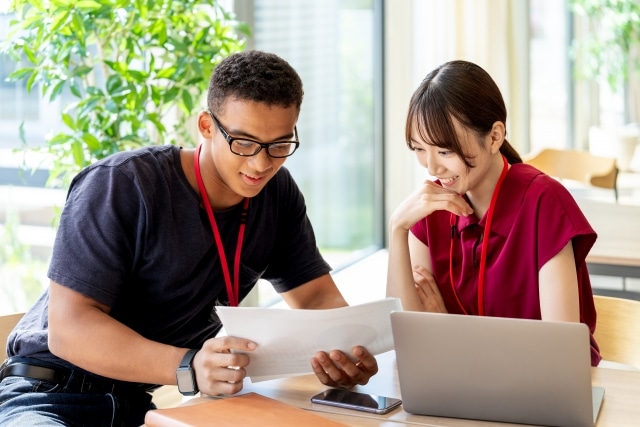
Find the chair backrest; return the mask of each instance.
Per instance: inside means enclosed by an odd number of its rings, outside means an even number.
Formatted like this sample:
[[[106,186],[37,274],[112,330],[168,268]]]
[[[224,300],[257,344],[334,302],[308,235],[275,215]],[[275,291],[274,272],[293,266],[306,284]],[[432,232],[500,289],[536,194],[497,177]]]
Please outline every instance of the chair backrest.
[[[617,160],[613,157],[596,156],[586,151],[546,148],[533,155],[523,156],[524,163],[530,164],[548,175],[562,179],[568,179],[580,182],[585,184],[614,190],[617,198],[617,181],[618,169],[616,164]]]
[[[640,301],[614,297],[594,295],[595,306],[597,313],[597,322],[594,336],[599,346],[603,359],[633,366],[640,369]]]
[[[8,336],[14,327],[22,317],[25,313],[14,313],[16,314],[0,315],[0,365],[6,358],[6,348],[7,340]]]

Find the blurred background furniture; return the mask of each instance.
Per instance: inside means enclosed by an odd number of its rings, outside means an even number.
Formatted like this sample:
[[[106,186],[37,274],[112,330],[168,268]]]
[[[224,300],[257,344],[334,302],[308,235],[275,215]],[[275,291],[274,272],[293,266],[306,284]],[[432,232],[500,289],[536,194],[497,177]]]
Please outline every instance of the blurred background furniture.
[[[640,369],[640,301],[606,296],[594,295],[595,306],[597,313],[597,322],[594,336],[600,348],[600,352],[604,360],[625,364]]]
[[[640,293],[636,291],[627,291],[627,278],[640,279],[640,229],[638,225],[640,217],[640,205],[604,202],[583,198],[577,198],[576,201],[598,236],[586,259],[590,275],[614,276],[622,279],[622,290],[618,291],[599,289],[594,289],[594,292],[610,296],[619,296],[636,300],[640,299]]]
[[[587,199],[577,199],[576,202],[597,234],[597,239],[586,258],[590,274],[611,276],[640,278],[640,205],[613,203]]]
[[[609,189],[613,189],[616,202],[618,201],[617,176],[618,170],[615,157],[609,157],[597,156],[585,151],[562,149],[545,148],[536,153],[531,154],[523,157],[524,163],[531,165],[550,176],[555,177],[561,180],[568,179],[592,186]]]

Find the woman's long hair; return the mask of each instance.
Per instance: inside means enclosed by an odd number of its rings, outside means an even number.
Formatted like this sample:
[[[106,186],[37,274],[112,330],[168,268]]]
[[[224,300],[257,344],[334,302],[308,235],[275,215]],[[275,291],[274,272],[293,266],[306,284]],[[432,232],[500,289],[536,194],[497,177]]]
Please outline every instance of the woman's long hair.
[[[488,73],[476,64],[467,61],[457,60],[448,62],[431,71],[425,78],[412,96],[407,117],[405,133],[407,145],[413,150],[412,140],[412,130],[416,130],[423,141],[455,153],[462,159],[468,168],[473,168],[472,159],[464,151],[456,134],[452,118],[458,120],[462,125],[475,131],[479,137],[484,137],[490,132],[495,122],[502,122],[506,126],[507,111],[503,98],[497,85]],[[521,157],[507,140],[506,136],[500,150],[510,164],[522,163]]]

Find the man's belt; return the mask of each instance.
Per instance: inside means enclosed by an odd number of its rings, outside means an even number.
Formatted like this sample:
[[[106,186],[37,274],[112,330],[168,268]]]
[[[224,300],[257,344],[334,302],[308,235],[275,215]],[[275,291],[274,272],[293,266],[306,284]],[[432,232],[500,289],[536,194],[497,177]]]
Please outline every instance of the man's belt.
[[[25,377],[34,379],[60,386],[57,391],[71,393],[85,393],[102,394],[113,393],[117,394],[124,393],[130,393],[134,391],[147,391],[153,387],[109,380],[98,377],[80,370],[73,370],[60,366],[54,367],[44,362],[40,362],[36,359],[28,358],[28,362],[24,361],[26,357],[8,358],[0,368],[0,381],[6,377],[15,376]]]

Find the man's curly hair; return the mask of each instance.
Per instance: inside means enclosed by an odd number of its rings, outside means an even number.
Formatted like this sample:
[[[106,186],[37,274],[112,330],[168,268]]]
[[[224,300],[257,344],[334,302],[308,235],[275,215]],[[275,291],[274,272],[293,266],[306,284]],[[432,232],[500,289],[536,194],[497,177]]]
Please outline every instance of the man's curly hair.
[[[287,61],[274,54],[255,50],[251,50],[230,55],[219,63],[211,76],[207,99],[208,108],[215,114],[219,114],[222,106],[229,97],[239,100],[259,102],[264,104],[285,107],[295,106],[299,110],[301,106],[304,93],[300,77]]]

